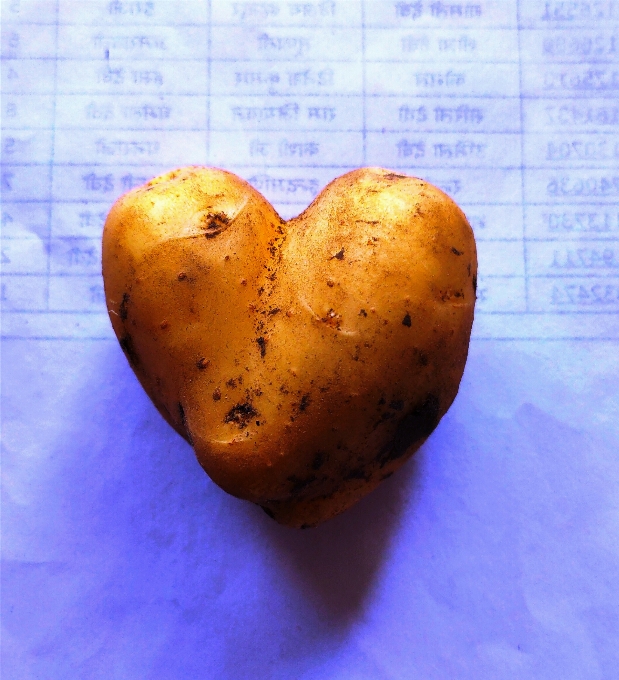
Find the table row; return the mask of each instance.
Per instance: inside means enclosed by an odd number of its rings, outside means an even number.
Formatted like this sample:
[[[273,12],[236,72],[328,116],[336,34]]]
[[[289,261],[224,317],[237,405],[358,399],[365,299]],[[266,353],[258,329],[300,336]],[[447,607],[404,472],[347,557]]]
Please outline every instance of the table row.
[[[592,204],[577,206],[528,205],[523,208],[518,204],[492,205],[462,203],[460,204],[473,228],[478,242],[495,240],[502,241],[536,240],[547,241],[600,241],[619,238],[619,204],[604,206]],[[100,238],[104,222],[112,201],[102,201],[12,202],[4,200],[2,210],[2,232],[5,239],[27,239]],[[291,217],[302,209],[290,204],[280,213],[285,217]]]
[[[599,63],[532,64],[479,62],[429,61],[423,58],[414,63],[388,62],[364,62],[356,57],[348,63],[326,60],[294,63],[288,60],[269,62],[230,60],[212,63],[207,60],[138,59],[109,61],[103,58],[95,60],[45,59],[16,59],[3,61],[1,94],[107,94],[244,95],[313,95],[390,96],[517,97],[584,98],[599,97],[616,99],[619,88],[619,70],[616,64]]]
[[[577,2],[525,0],[466,0],[462,1],[412,0],[321,0],[297,1],[275,0],[257,1],[219,0],[171,2],[164,0],[58,0],[2,0],[3,20],[17,23],[66,24],[87,26],[98,25],[118,26],[128,24],[148,26],[162,26],[195,24],[238,25],[296,26],[309,24],[315,27],[338,25],[395,28],[405,26],[430,28],[438,26],[575,27],[588,27],[619,20],[619,3],[614,0],[581,0]]]
[[[211,130],[208,136],[205,131],[175,130],[125,131],[58,129],[53,131],[37,130],[6,130],[0,139],[4,162],[17,165],[48,164],[51,157],[56,166],[67,164],[90,164],[100,172],[102,167],[123,164],[175,165],[197,161],[207,151],[210,163],[224,166],[232,157],[237,165],[267,165],[271,169],[279,167],[350,166],[369,164],[420,170],[434,168],[505,168],[525,166],[527,171],[532,168],[585,167],[614,169],[619,165],[619,132],[603,134],[569,134],[527,133],[521,137],[515,133],[508,134],[431,132],[425,133],[405,133],[398,131],[316,131],[291,130],[287,133],[249,130]]]
[[[325,28],[299,27],[295,29],[235,26],[170,26],[160,26],[155,29],[129,26],[86,28],[82,26],[59,25],[57,31],[40,24],[6,24],[2,34],[2,57],[12,59],[37,58],[52,58],[90,60],[145,59],[211,59],[216,62],[232,59],[268,61],[329,60],[336,61],[353,61],[361,57],[367,62],[435,60],[522,63],[552,62],[579,59],[613,62],[619,61],[617,50],[619,38],[616,27],[604,24],[593,30],[580,30],[566,34],[566,30],[542,30],[489,28],[416,28],[412,29],[348,28]]]
[[[537,312],[555,313],[578,312],[613,314],[619,313],[619,275],[600,277],[528,277],[479,276],[476,310],[477,314],[502,312],[506,313]],[[65,313],[70,312],[105,313],[105,299],[100,275],[86,276],[19,276],[3,275],[1,286],[2,308],[7,317],[24,314],[31,317],[47,312]],[[7,324],[3,322],[5,333]]]
[[[561,206],[568,204],[597,204],[610,206],[619,202],[619,170],[615,168],[553,169],[505,168],[490,166],[486,169],[452,168],[422,168],[413,159],[408,163],[399,163],[391,166],[407,173],[428,180],[450,195],[460,204],[518,206],[522,203]],[[54,165],[50,164],[2,165],[2,180],[3,202],[53,201],[72,202],[96,201],[111,202],[122,193],[169,169],[171,165],[126,165],[110,167],[82,164]],[[347,171],[358,167],[357,163],[349,165],[335,164],[312,167],[250,165],[221,162],[221,166],[244,177],[286,215],[290,213],[289,206],[298,212],[308,204],[328,182]],[[208,164],[205,146],[201,149],[192,149],[174,165]],[[366,165],[377,165],[377,158],[368,158]]]
[[[588,100],[566,99],[474,98],[350,96],[297,96],[275,97],[235,96],[204,97],[193,95],[68,95],[5,94],[2,98],[3,130],[69,129],[73,130],[104,129],[109,132],[123,129],[140,130],[218,130],[232,133],[246,130],[286,130],[343,131],[347,130],[433,132],[484,132],[493,133],[526,132],[619,132],[619,102],[592,98]]]

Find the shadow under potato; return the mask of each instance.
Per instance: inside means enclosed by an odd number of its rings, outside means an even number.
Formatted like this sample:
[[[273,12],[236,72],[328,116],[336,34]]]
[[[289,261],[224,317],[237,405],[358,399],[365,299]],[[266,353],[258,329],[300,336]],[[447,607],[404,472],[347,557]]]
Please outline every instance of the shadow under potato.
[[[402,677],[439,678],[519,677],[574,678],[615,676],[617,612],[616,513],[619,483],[617,426],[608,414],[616,400],[616,370],[608,371],[606,344],[580,345],[577,365],[564,364],[563,344],[536,345],[534,356],[520,346],[473,343],[460,398],[424,447],[400,470],[350,510],[315,529],[301,531],[277,525],[256,506],[228,496],[206,478],[189,447],[167,426],[147,399],[114,340],[105,343],[6,341],[3,347],[3,556],[2,571],[3,617],[8,630],[2,665],[7,677],[82,678],[118,677],[255,679],[383,677],[390,667]]]
[[[391,537],[396,530],[407,499],[411,495],[418,466],[418,456],[423,455],[423,447],[400,470],[350,509],[314,529],[298,530],[279,525],[265,517],[258,516],[259,509],[255,508],[256,521],[260,521],[265,536],[279,556],[292,567],[291,578],[296,578],[303,593],[336,624],[343,625],[350,623],[361,610],[388,552]]]
[[[191,498],[190,504],[206,524],[219,524],[218,537],[212,536],[211,551],[218,544],[225,554],[244,551],[255,541],[254,531],[260,538],[259,552],[274,555],[270,562],[271,576],[276,579],[284,590],[293,589],[306,601],[320,619],[328,619],[329,625],[344,628],[353,623],[362,611],[383,563],[387,560],[390,541],[397,529],[402,513],[414,493],[418,467],[427,445],[422,446],[404,466],[351,508],[315,528],[300,530],[280,525],[267,516],[259,506],[234,498],[207,484],[205,490],[210,497],[213,491],[217,501],[195,492],[204,487],[202,479],[208,479],[198,466],[191,450],[183,451],[186,444],[164,425],[151,406],[146,406],[147,399],[124,365],[122,370],[143,407],[134,417],[138,422],[144,417],[160,426],[169,444],[161,446],[151,440],[145,460],[134,459],[135,468],[129,476],[132,486],[153,468],[158,471],[146,486],[156,485],[151,491],[141,490],[137,495],[144,499],[162,492],[156,489],[161,476],[170,479],[170,461],[166,449],[171,446],[178,458],[174,465],[185,469],[184,475],[177,470],[174,475],[176,491],[181,497]],[[211,515],[213,504],[222,506],[217,520]],[[191,531],[177,526],[171,533]],[[117,411],[126,415],[129,403]],[[227,556],[233,564],[241,556],[237,553],[237,557]],[[124,392],[120,401],[132,401]],[[202,543],[204,529],[198,529]],[[182,503],[180,498],[170,504]],[[122,363],[122,357],[114,359]]]
[[[300,530],[278,525],[257,506],[225,494],[201,470],[190,448],[166,425],[139,386],[115,342],[54,347],[61,375],[49,377],[49,384],[58,384],[67,415],[56,420],[46,440],[50,457],[37,490],[38,503],[29,524],[47,540],[67,568],[65,575],[30,584],[20,572],[14,579],[15,592],[29,591],[44,602],[40,619],[41,631],[48,626],[45,613],[55,602],[58,610],[51,618],[69,617],[73,625],[57,649],[79,649],[88,631],[106,639],[105,654],[123,658],[124,640],[139,640],[146,630],[159,641],[151,651],[136,647],[132,654],[144,663],[165,648],[173,658],[190,658],[197,667],[215,658],[232,663],[231,678],[251,673],[256,659],[271,659],[284,653],[304,664],[320,650],[329,655],[363,614],[383,565],[389,561],[389,549],[402,515],[415,489],[414,479],[423,447],[405,466],[349,510],[314,529]],[[40,404],[36,414],[45,424],[58,409],[57,395],[51,391]],[[27,368],[22,378],[25,385],[34,384],[31,375],[44,360],[14,357]],[[89,663],[94,668],[103,661],[95,655]],[[24,403],[35,398],[25,390]],[[205,636],[218,642],[204,646]],[[36,644],[49,639],[41,633]]]

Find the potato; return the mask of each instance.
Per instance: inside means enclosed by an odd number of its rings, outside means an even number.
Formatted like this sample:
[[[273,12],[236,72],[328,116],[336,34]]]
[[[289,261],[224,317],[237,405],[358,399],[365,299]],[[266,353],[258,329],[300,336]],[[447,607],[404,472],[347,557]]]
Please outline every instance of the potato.
[[[107,304],[114,331],[136,375],[163,417],[193,446],[198,460],[211,479],[230,494],[256,503],[280,523],[294,527],[313,527],[348,508],[400,467],[430,435],[455,398],[465,364],[474,311],[477,265],[474,235],[463,213],[449,197],[427,182],[376,167],[352,171],[330,183],[301,215],[285,223],[258,192],[234,174],[214,168],[188,167],[165,174],[119,198],[106,220],[103,238],[103,271]]]

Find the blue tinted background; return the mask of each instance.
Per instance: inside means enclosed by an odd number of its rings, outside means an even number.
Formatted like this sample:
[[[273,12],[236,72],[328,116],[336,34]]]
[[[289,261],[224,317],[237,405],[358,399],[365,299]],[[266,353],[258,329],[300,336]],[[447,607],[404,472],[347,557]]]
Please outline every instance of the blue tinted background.
[[[619,377],[619,114],[616,85],[619,3],[484,1],[476,2],[90,2],[2,0],[2,672],[10,680],[238,678],[363,679],[598,679],[619,678],[619,447],[617,386]],[[360,165],[381,165],[428,178],[453,196],[469,215],[479,246],[480,286],[470,357],[457,400],[426,444],[402,470],[354,508],[315,530],[300,532],[277,526],[258,508],[227,496],[202,473],[190,448],[161,419],[136,381],[109,327],[99,274],[101,223],[117,195],[165,169],[192,162],[229,168],[261,188],[285,218],[300,212],[328,180]]]

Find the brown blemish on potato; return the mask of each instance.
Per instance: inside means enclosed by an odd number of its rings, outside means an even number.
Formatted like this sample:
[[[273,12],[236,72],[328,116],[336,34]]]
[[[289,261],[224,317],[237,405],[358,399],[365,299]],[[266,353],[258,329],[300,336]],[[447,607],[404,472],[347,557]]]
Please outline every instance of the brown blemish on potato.
[[[224,423],[234,423],[241,429],[246,428],[250,420],[256,417],[255,416],[259,415],[257,411],[249,401],[242,403],[238,403],[229,410],[224,419]]]
[[[345,249],[341,248],[339,251],[330,258],[328,259],[332,259],[343,260],[345,255]]]
[[[198,369],[203,370],[207,368],[210,364],[210,360],[204,357],[202,357],[197,360],[196,365]]]
[[[119,339],[119,343],[122,349],[127,357],[129,361],[132,366],[138,366],[140,362],[139,357],[135,349],[132,337],[128,332],[124,336]]]
[[[356,468],[349,471],[344,475],[343,479],[346,481],[357,479],[367,481],[372,478],[370,473],[362,468]]]
[[[464,297],[464,294],[462,290],[447,290],[443,291],[440,291],[439,296],[441,301],[445,302],[455,297],[456,298]]]
[[[185,428],[186,430],[186,417],[185,413],[184,408],[181,402],[178,402],[177,406],[181,423],[184,429]]]
[[[127,307],[130,300],[130,295],[124,292],[122,300],[119,307],[119,316],[122,321],[126,320],[128,315],[128,311]]]
[[[340,330],[340,324],[342,316],[336,312],[331,308],[324,317],[319,320],[329,326]]]
[[[296,494],[303,490],[308,486],[315,482],[317,478],[316,475],[311,475],[305,479],[297,477],[293,475],[286,479],[292,484],[290,491],[291,494]]]
[[[193,441],[191,433],[187,427],[186,416],[184,408],[181,402],[178,402],[177,406],[180,419],[184,436],[190,445],[193,445]]]
[[[324,463],[326,462],[327,456],[324,452],[318,451],[315,455],[312,462],[311,467],[313,470],[317,470],[321,468]]]
[[[231,221],[229,217],[224,212],[210,213],[210,212],[202,217],[200,227],[205,229],[204,235],[208,238],[213,238],[218,235],[230,225]]]
[[[221,391],[219,387],[215,389],[212,394],[212,397],[214,401],[219,401],[221,398]]]
[[[266,340],[263,336],[256,338],[256,342],[259,348],[261,358],[264,358],[266,354]]]
[[[430,393],[423,402],[401,420],[397,428],[393,442],[389,446],[385,447],[379,456],[378,461],[381,468],[387,464],[402,457],[413,444],[428,437],[435,428],[439,421],[440,405],[438,397]]]
[[[187,278],[187,274],[184,272],[179,272],[177,276],[178,281],[182,281],[186,279]]]
[[[410,328],[412,324],[412,322],[410,314],[409,315],[408,311],[402,320],[402,325],[403,325]]]
[[[458,250],[454,247],[452,247],[451,250],[451,252],[457,256],[461,256],[463,253],[463,252]]]

